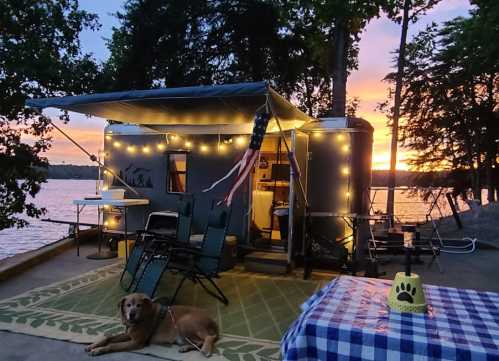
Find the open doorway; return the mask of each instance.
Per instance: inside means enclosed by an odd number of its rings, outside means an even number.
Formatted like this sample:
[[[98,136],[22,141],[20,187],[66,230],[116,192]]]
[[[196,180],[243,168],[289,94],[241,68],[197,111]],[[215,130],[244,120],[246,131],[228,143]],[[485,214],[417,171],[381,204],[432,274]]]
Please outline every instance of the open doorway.
[[[255,248],[286,252],[288,245],[288,236],[290,184],[290,166],[284,141],[282,137],[277,135],[266,135],[261,148],[260,160],[256,165],[251,184],[252,200],[251,233],[252,242]],[[291,145],[291,138],[286,136],[286,141]]]

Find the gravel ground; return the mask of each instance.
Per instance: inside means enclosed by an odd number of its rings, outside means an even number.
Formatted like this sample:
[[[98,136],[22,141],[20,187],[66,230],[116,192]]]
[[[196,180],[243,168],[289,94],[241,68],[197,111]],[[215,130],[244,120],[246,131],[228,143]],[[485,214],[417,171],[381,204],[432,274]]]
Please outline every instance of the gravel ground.
[[[440,221],[439,231],[442,238],[459,239],[466,237],[476,238],[480,241],[499,247],[499,203],[492,203],[483,207],[475,214],[468,210],[460,213],[460,217],[463,224],[463,228],[459,230],[452,216],[444,218]],[[429,236],[431,232],[427,229],[427,225],[423,234]]]

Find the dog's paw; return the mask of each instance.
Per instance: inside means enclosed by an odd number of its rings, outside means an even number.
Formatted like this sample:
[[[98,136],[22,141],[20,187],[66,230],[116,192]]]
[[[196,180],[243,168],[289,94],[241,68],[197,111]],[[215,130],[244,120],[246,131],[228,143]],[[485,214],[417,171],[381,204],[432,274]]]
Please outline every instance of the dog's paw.
[[[185,353],[193,350],[194,348],[190,345],[186,345],[179,347],[178,351],[181,353]]]
[[[96,356],[100,355],[104,353],[104,351],[102,347],[96,347],[98,348],[94,348],[88,351],[88,354],[91,356]]]
[[[206,357],[208,358],[212,356],[212,352],[210,351],[202,351],[202,354]]]
[[[95,344],[91,344],[85,347],[85,352],[89,352],[97,346]]]

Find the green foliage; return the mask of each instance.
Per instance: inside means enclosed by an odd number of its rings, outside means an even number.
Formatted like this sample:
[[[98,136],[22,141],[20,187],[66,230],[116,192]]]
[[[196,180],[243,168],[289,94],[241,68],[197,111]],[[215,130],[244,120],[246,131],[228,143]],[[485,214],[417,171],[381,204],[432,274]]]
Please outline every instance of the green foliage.
[[[482,173],[488,174],[488,184],[492,182],[498,149],[499,129],[498,119],[499,61],[497,56],[498,22],[499,3],[492,1],[476,1],[478,7],[470,12],[470,18],[457,18],[440,26],[433,24],[417,35],[407,47],[407,60],[404,78],[401,113],[405,120],[401,128],[401,139],[402,145],[412,150],[414,155],[409,163],[417,170],[445,169],[454,171],[449,175],[456,175],[456,183],[465,184],[462,179],[463,169],[471,178],[474,191],[477,195],[483,183],[480,179]],[[393,81],[395,74],[388,74],[387,79]]]
[[[219,83],[268,80],[278,91],[295,100],[302,110],[313,116],[323,115],[331,109],[332,101],[331,77],[334,67],[344,68],[345,82],[348,71],[356,68],[358,51],[357,44],[361,32],[369,20],[394,6],[387,0],[359,2],[303,0],[275,1],[253,0],[247,1],[225,0],[216,1],[198,0],[188,2],[177,0],[127,0],[123,11],[117,14],[120,23],[108,45],[111,51],[111,57],[105,67],[106,80],[104,89],[116,90],[146,88],[157,86],[178,86]],[[347,33],[346,51],[341,58],[340,64],[333,63],[332,55],[336,48],[334,31],[340,27]]]
[[[0,170],[0,229],[16,226],[24,226],[27,222],[18,216],[22,213],[35,218],[44,212],[26,199],[28,194],[34,198],[45,178],[45,173],[40,169],[47,168],[48,162],[43,153],[49,149],[51,140],[50,133],[51,128],[49,119],[24,106],[26,98],[53,96],[86,92],[95,78],[96,66],[90,57],[80,53],[78,35],[85,28],[93,28],[97,27],[96,16],[79,10],[77,0],[26,0],[18,1],[0,0]],[[67,120],[66,114],[61,114],[62,119]]]

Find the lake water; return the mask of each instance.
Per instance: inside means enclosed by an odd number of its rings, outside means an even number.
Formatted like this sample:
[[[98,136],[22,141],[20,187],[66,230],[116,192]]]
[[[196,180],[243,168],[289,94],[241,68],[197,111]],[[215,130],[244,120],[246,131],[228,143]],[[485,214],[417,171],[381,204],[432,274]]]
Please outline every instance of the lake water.
[[[41,218],[48,218],[60,220],[76,220],[76,206],[72,205],[72,200],[95,194],[96,182],[91,180],[48,180],[48,182],[42,185],[42,188],[35,198],[34,203],[47,209],[47,213]],[[19,229],[15,228],[0,230],[0,259],[6,258],[16,254],[26,252],[54,242],[63,238],[68,234],[68,225],[45,222],[38,219],[28,219],[31,224],[27,227]],[[81,214],[81,221],[95,223],[96,221],[96,207],[87,207]]]
[[[76,220],[75,207],[72,203],[72,200],[95,194],[96,181],[91,180],[49,180],[35,198],[34,203],[47,209],[47,214],[42,218],[49,218],[61,220]],[[44,245],[54,242],[68,235],[68,225],[50,223],[31,218],[29,227],[19,229],[13,228],[0,231],[0,259],[39,248]],[[403,191],[396,190],[395,214],[402,215],[402,220],[411,220],[424,221],[430,203],[421,201],[418,197],[414,197]],[[374,195],[374,190],[370,197],[375,199],[373,205],[374,210],[384,210],[386,206],[387,191],[380,190]],[[81,222],[96,223],[96,207],[88,207],[81,213]],[[441,197],[439,204],[444,215],[450,215],[450,209],[444,197]],[[432,214],[438,217],[439,213],[436,208]],[[462,211],[468,209],[466,205],[461,204]]]

